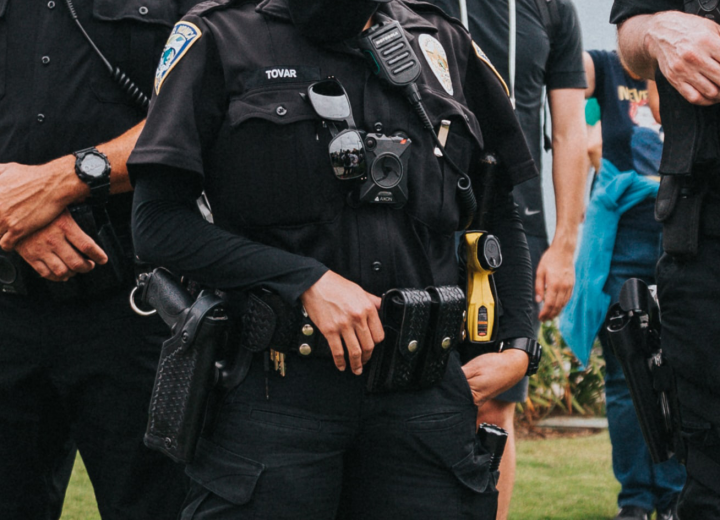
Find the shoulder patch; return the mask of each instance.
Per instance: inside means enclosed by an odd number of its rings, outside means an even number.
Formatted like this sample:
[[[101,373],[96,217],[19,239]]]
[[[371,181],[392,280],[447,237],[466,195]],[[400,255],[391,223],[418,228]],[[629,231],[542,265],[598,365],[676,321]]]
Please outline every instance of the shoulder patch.
[[[187,52],[193,44],[202,37],[202,31],[195,25],[186,21],[180,21],[175,26],[171,33],[161,56],[160,62],[155,77],[155,95],[159,94],[162,85],[167,76]]]
[[[473,41],[472,42],[473,47],[478,58],[482,61],[492,70],[499,80],[503,86],[508,96],[510,95],[507,85],[499,73],[492,64],[489,59],[478,45]]]
[[[428,34],[421,34],[418,39],[419,45],[432,71],[446,92],[452,96],[454,91],[452,83],[446,51],[438,40]]]

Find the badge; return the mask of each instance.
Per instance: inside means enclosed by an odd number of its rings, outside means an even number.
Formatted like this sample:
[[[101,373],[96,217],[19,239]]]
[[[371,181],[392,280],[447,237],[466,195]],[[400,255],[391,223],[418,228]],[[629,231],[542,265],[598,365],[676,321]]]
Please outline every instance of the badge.
[[[442,45],[438,40],[427,34],[421,34],[418,39],[419,45],[434,74],[446,92],[452,96],[454,92],[446,53]]]
[[[493,72],[497,76],[505,90],[508,96],[510,95],[507,85],[499,73],[492,64],[489,59],[478,45],[473,41],[472,44],[476,53],[477,57],[487,65],[488,65]]]
[[[169,73],[187,52],[190,48],[202,35],[201,29],[191,23],[183,21],[176,24],[170,36],[162,53],[160,61],[155,77],[155,94],[159,94],[161,86]]]

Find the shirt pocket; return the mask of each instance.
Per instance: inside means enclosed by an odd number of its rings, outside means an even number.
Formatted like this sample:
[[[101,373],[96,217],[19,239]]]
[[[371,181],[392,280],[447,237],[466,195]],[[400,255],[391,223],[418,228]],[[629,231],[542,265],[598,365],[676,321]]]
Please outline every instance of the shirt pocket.
[[[237,174],[227,173],[223,192],[236,195],[235,208],[240,212],[245,225],[251,227],[295,226],[329,222],[335,219],[342,209],[348,187],[333,177],[328,148],[331,134],[302,95],[306,90],[308,84],[294,83],[270,88],[257,89],[231,101],[229,105],[229,130],[228,141],[220,145],[232,153]]]
[[[436,146],[428,132],[424,130],[419,146],[413,146],[413,154],[409,171],[409,187],[411,200],[406,211],[417,221],[443,235],[448,235],[456,231],[459,224],[460,210],[457,199],[457,186],[460,176],[448,163],[444,157],[439,157],[433,152]],[[421,86],[423,104],[436,132],[438,132],[443,120],[450,122],[449,129],[444,146],[446,154],[461,171],[468,173],[473,159],[477,157],[483,146],[483,139],[481,129],[476,117],[469,109],[453,98],[425,86]]]
[[[5,16],[9,0],[0,0],[0,100],[4,97],[6,89],[7,59],[7,30]]]
[[[180,16],[176,1],[166,0],[93,0],[93,23],[88,31],[98,47],[108,60],[113,68],[118,69],[147,96],[151,95],[155,72],[164,46],[172,28]],[[91,81],[91,86],[97,98],[102,102],[132,104],[131,95],[109,73],[94,77]]]

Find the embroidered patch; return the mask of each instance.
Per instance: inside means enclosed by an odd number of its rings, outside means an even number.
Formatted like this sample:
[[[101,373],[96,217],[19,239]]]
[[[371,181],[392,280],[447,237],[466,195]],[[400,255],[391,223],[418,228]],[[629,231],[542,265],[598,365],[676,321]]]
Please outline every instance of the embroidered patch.
[[[510,95],[507,85],[499,73],[492,64],[489,59],[478,45],[473,41],[472,44],[477,55],[480,60],[482,60],[485,64],[489,66],[490,68],[498,78],[502,84],[508,96]]]
[[[170,36],[162,53],[160,61],[155,77],[155,93],[158,94],[164,81],[169,73],[187,52],[190,48],[202,35],[202,31],[192,23],[181,21],[176,24]]]
[[[434,74],[444,89],[448,94],[453,95],[454,92],[446,53],[442,45],[438,40],[427,34],[421,34],[418,40],[420,47]]]

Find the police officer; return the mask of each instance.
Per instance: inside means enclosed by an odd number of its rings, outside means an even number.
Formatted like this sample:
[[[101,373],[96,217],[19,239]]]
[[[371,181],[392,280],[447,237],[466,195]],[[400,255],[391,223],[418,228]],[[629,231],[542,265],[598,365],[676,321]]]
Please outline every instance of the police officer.
[[[720,246],[720,157],[717,147],[717,104],[720,100],[720,25],[693,13],[706,13],[718,20],[717,2],[684,2],[680,0],[615,0],[611,21],[618,24],[620,52],[631,69],[647,78],[653,78],[657,69],[661,116],[665,131],[665,148],[660,170],[663,175],[655,215],[664,221],[663,242],[665,253],[657,265],[658,294],[662,313],[662,346],[675,373],[681,411],[682,431],[686,444],[687,481],[679,499],[678,516],[682,519],[720,519],[720,390],[716,381],[720,363],[718,313],[720,309],[720,282],[716,269]],[[700,135],[695,122],[703,122],[707,130]],[[695,140],[690,143],[682,141],[688,137]]]
[[[174,519],[184,494],[185,479],[180,468],[142,445],[148,403],[164,325],[157,319],[143,321],[130,310],[127,300],[132,279],[132,254],[129,227],[131,202],[125,162],[141,129],[145,113],[124,74],[149,94],[158,58],[171,28],[192,3],[173,0],[42,1],[0,0],[0,245],[4,251],[0,260],[0,460],[0,509],[3,519],[17,520],[59,518],[75,445],[84,459],[103,519]],[[121,245],[123,251],[105,251],[90,235],[105,222],[108,214],[113,230],[106,226],[103,233],[118,237],[105,243]],[[81,31],[78,22],[112,67],[122,69],[119,76],[130,88],[121,87]],[[84,232],[75,220],[83,214]]]
[[[510,193],[513,184],[537,175],[503,84],[464,28],[432,5],[410,0],[265,0],[259,3],[219,0],[200,4],[176,25],[158,72],[148,122],[128,164],[136,184],[133,235],[139,257],[225,291],[235,308],[249,314],[248,294],[261,289],[280,297],[287,305],[302,306],[313,325],[302,330],[314,338],[316,327],[327,341],[326,358],[319,346],[271,345],[287,355],[270,361],[268,351],[254,353],[245,379],[227,395],[204,432],[187,472],[194,482],[182,518],[413,518],[495,518],[494,477],[488,473],[488,455],[475,438],[476,406],[522,379],[530,364],[527,338],[533,338],[531,269],[526,240]],[[495,279],[504,311],[499,333],[510,348],[477,357],[462,368],[456,354],[451,356],[442,381],[426,389],[367,393],[369,360],[387,335],[380,318],[381,295],[392,288],[420,289],[460,283],[453,236],[460,223],[462,207],[457,198],[459,175],[449,162],[475,177],[482,149],[496,151],[505,167],[498,179],[491,230],[502,241],[504,262]],[[373,160],[373,148],[382,137],[395,136],[407,150],[407,204],[385,204],[402,195],[390,186],[369,201],[356,191],[371,179],[346,180],[340,154],[332,150],[333,137],[355,128],[372,132],[374,143],[366,139],[357,167]],[[443,154],[400,88],[381,82],[359,48],[358,34],[374,25],[378,31],[396,21],[400,27],[382,36],[400,50],[412,47],[422,70],[416,84],[432,126],[449,125]],[[338,113],[345,122],[321,116],[313,100],[330,83],[333,97],[349,97],[351,115]],[[204,221],[195,210],[195,200],[203,188],[209,200],[215,226]],[[378,183],[399,171],[388,166],[376,179]]]

